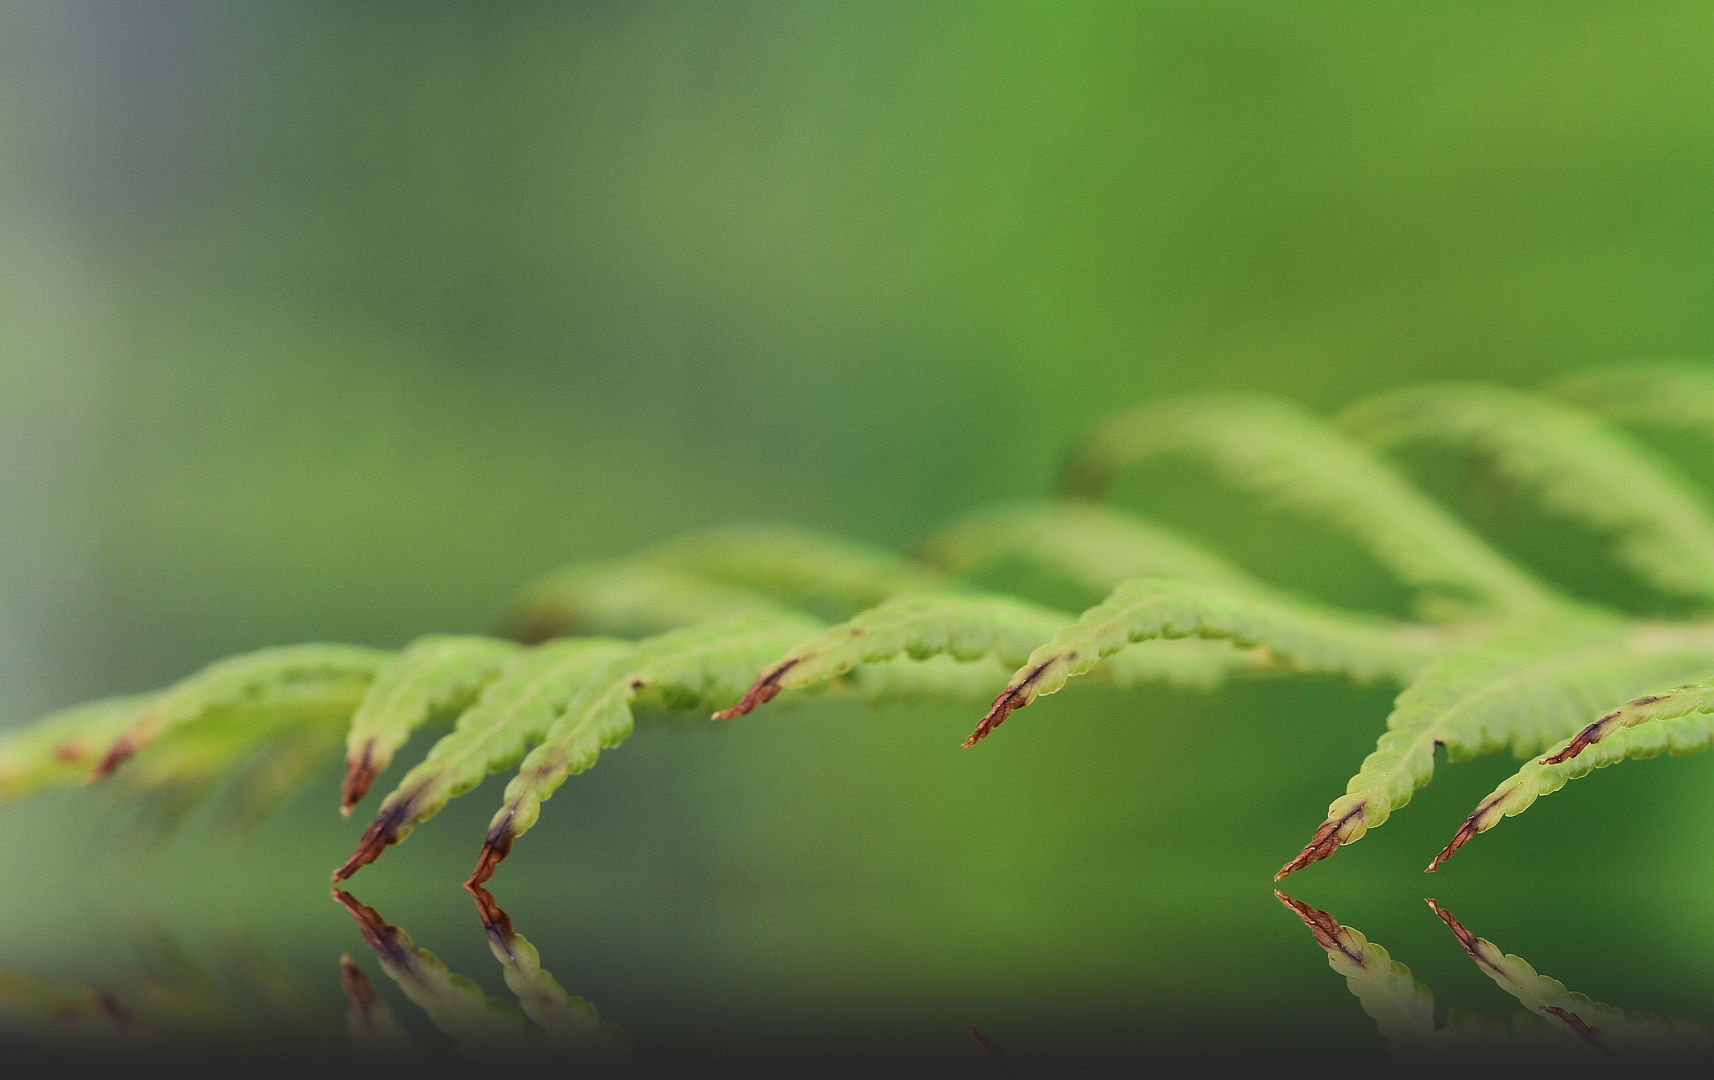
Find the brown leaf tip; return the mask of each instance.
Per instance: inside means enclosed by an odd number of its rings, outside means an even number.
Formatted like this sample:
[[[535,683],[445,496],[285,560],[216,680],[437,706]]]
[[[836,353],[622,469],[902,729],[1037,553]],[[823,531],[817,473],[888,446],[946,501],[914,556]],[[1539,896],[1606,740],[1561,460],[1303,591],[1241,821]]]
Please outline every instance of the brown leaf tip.
[[[1337,951],[1359,966],[1364,964],[1364,953],[1351,951],[1341,933],[1342,927],[1329,913],[1313,908],[1276,888],[1274,895],[1285,906],[1292,910],[1310,930],[1322,948],[1329,952]]]
[[[772,701],[782,689],[780,682],[784,675],[804,659],[799,657],[783,661],[763,672],[733,707],[713,713],[712,720],[730,720],[746,715],[760,705]]]
[[[414,810],[415,796],[408,796],[383,809],[365,829],[354,853],[332,874],[332,880],[336,883],[346,880],[363,867],[376,860],[388,846],[398,842],[402,826]]]
[[[137,752],[137,747],[129,736],[121,736],[106,750],[96,765],[89,778],[92,782],[103,778],[111,773]]]
[[[1029,705],[1031,701],[1030,692],[1042,675],[1058,658],[1056,657],[1040,663],[1014,686],[1009,686],[996,697],[991,707],[968,738],[961,744],[961,748],[970,748],[983,739],[1004,723],[1011,713]]]
[[[353,808],[365,795],[378,775],[379,769],[372,761],[374,739],[365,741],[361,754],[354,758],[348,759],[346,776],[342,788],[341,814],[348,817]]]
[[[1590,746],[1604,738],[1609,732],[1610,721],[1619,714],[1611,713],[1581,730],[1563,750],[1538,760],[1541,765],[1559,764],[1577,756]]]
[[[1352,822],[1361,820],[1365,804],[1358,804],[1341,817],[1324,822],[1316,831],[1309,842],[1296,857],[1282,867],[1273,878],[1277,882],[1316,861],[1324,860],[1334,853],[1343,841],[1342,833]]]
[[[491,878],[500,863],[509,855],[516,838],[511,830],[516,808],[509,808],[503,818],[492,827],[482,847],[477,864],[465,884],[466,889],[473,892]]]
[[[1515,789],[1508,789],[1492,796],[1477,806],[1461,825],[1450,842],[1433,858],[1424,871],[1432,874],[1460,848],[1484,830],[1484,818]]]

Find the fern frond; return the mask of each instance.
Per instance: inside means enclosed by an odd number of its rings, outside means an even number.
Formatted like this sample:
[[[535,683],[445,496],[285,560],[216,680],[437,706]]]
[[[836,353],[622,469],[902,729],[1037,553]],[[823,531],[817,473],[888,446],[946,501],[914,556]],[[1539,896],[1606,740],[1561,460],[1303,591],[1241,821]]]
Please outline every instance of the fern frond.
[[[1406,583],[1426,593],[1423,610],[1432,615],[1466,612],[1472,604],[1520,616],[1550,611],[1560,602],[1546,589],[1503,558],[1386,465],[1309,415],[1281,400],[1240,394],[1210,394],[1154,401],[1112,417],[1097,427],[1069,456],[1059,486],[1065,496],[1098,499],[1119,470],[1144,460],[1168,455],[1201,457],[1228,481],[1351,534]]]
[[[118,854],[131,858],[151,854],[207,796],[225,787],[212,823],[217,834],[230,842],[246,839],[263,818],[294,792],[297,785],[329,758],[339,741],[342,726],[361,698],[363,685],[307,682],[278,687],[244,705],[241,712],[216,712],[198,721],[179,725],[143,750],[110,783],[130,816]]]
[[[263,747],[243,768],[236,770],[214,807],[212,815],[217,836],[232,844],[248,841],[259,827],[332,759],[343,740],[345,714],[335,711],[319,717],[302,717],[287,726],[282,735]]]
[[[1714,521],[1691,484],[1669,462],[1587,412],[1532,394],[1485,384],[1446,384],[1404,388],[1358,403],[1335,420],[1339,428],[1368,445],[1385,450],[1428,440],[1489,457],[1500,475],[1536,495],[1550,509],[1612,537],[1620,560],[1644,579],[1667,592],[1705,599],[1714,598]]]
[[[782,689],[799,689],[848,672],[862,665],[880,664],[903,656],[918,661],[945,654],[957,661],[973,662],[992,655],[1008,665],[1017,663],[1039,643],[1053,635],[1070,618],[1063,613],[1009,597],[985,594],[944,592],[899,596],[801,641],[763,670],[735,705],[715,714],[715,719],[734,719],[773,699]]]
[[[988,701],[1005,682],[1011,670],[992,657],[968,662],[943,654],[919,660],[901,656],[888,661],[860,666],[828,684],[830,692],[849,691],[867,704],[907,703],[934,700],[965,704]]]
[[[486,637],[432,635],[419,638],[379,668],[352,720],[347,740],[347,774],[342,790],[341,813],[346,817],[413,732],[436,712],[465,708],[518,650],[517,644]]]
[[[269,648],[218,661],[167,689],[130,721],[100,759],[93,775],[105,776],[136,752],[177,727],[223,713],[237,719],[258,708],[266,708],[272,699],[287,698],[301,703],[319,695],[338,701],[365,690],[378,668],[391,654],[383,650],[340,644],[312,644]]]
[[[990,684],[991,661],[1009,668],[1027,659],[1035,647],[1075,621],[1071,615],[1007,596],[976,593],[932,593],[899,597],[810,637],[764,668],[737,703],[713,715],[716,720],[735,719],[772,700],[784,689],[804,689],[834,678],[851,681],[866,698],[944,697],[967,701],[973,688]],[[1271,657],[1236,651],[1222,641],[1162,641],[1105,662],[1096,670],[1121,687],[1157,683],[1206,690],[1238,671],[1265,671],[1274,666]]]
[[[525,1048],[534,1032],[516,1006],[487,996],[476,983],[450,971],[434,954],[415,945],[407,933],[389,924],[376,912],[343,890],[333,889],[333,897],[354,917],[364,938],[376,956],[384,972],[397,983],[407,998],[425,1011],[434,1027],[452,1039],[459,1049],[471,1058],[512,1057]]]
[[[1650,686],[1705,673],[1714,663],[1714,637],[1704,628],[1649,627],[1585,616],[1546,627],[1532,627],[1454,652],[1426,668],[1398,697],[1386,731],[1303,851],[1281,869],[1275,880],[1326,857],[1380,824],[1433,777],[1435,747],[1444,745],[1453,763],[1510,746],[1515,755],[1528,756],[1579,729],[1594,715],[1611,708]]]
[[[543,739],[556,718],[589,678],[611,660],[632,650],[631,643],[612,639],[580,638],[553,641],[516,653],[481,692],[477,702],[457,719],[453,730],[434,744],[423,761],[410,771],[384,800],[351,857],[333,874],[333,881],[342,881],[379,856],[389,846],[404,840],[417,825],[435,815],[449,800],[476,787],[488,774],[510,767],[522,758],[529,743]]]
[[[1402,626],[1281,597],[1164,578],[1139,578],[1120,584],[1106,602],[1091,609],[1030,653],[964,745],[973,745],[1003,723],[1012,712],[1062,688],[1069,678],[1086,673],[1101,660],[1135,643],[1159,639],[1198,638],[1222,640],[1244,647],[1262,647],[1284,667],[1298,672],[1344,674],[1361,681],[1389,678],[1406,681],[1446,644],[1439,634],[1418,627]]]
[[[726,526],[695,533],[665,543],[643,554],[645,561],[706,579],[753,589],[791,607],[839,617],[859,612],[898,595],[946,589],[951,582],[936,570],[879,547],[783,523],[752,523]]]
[[[1391,959],[1387,950],[1351,927],[1341,925],[1332,917],[1275,889],[1274,895],[1308,927],[1327,956],[1330,968],[1345,978],[1349,990],[1359,1001],[1365,1013],[1376,1021],[1378,1031],[1396,1052],[1404,1054],[1420,1053],[1436,1036],[1433,993],[1428,987],[1414,979],[1408,966]]]
[[[560,636],[593,635],[641,638],[719,618],[781,610],[781,605],[758,592],[641,560],[615,560],[578,563],[554,572],[525,587],[501,622],[506,635],[529,645]]]
[[[569,994],[541,965],[538,950],[513,928],[512,922],[487,891],[478,885],[470,888],[494,955],[502,964],[505,982],[518,998],[525,1015],[541,1027],[555,1048],[574,1053],[611,1059],[626,1057],[630,1045],[618,1025],[601,1022],[598,1009],[585,999]]]
[[[1645,759],[1664,753],[1682,756],[1698,753],[1714,745],[1714,682],[1704,681],[1638,697],[1600,717],[1569,739],[1563,740],[1542,757],[1527,763],[1482,800],[1462,824],[1452,840],[1427,867],[1431,872],[1471,839],[1507,818],[1522,813],[1541,797],[1559,790],[1567,782],[1628,758]]]
[[[1714,433],[1714,367],[1702,360],[1653,360],[1608,366],[1571,374],[1549,385],[1548,392],[1610,420],[1659,428],[1677,428]]]
[[[1567,989],[1562,982],[1540,974],[1520,956],[1502,953],[1498,947],[1468,931],[1451,915],[1430,898],[1427,905],[1445,922],[1467,954],[1486,975],[1533,1013],[1551,1018],[1559,1029],[1601,1054],[1628,1056],[1683,1055],[1706,1056],[1714,1044],[1707,1026],[1677,1018],[1668,1022],[1653,1014],[1629,1013]]]
[[[480,885],[538,818],[541,805],[569,776],[592,767],[601,750],[618,746],[632,733],[634,704],[652,704],[675,710],[705,707],[737,697],[761,666],[818,625],[805,616],[758,614],[691,627],[643,641],[604,664],[584,682],[506,787],[504,804],[493,820],[469,884]]]
[[[1191,541],[1121,511],[1096,504],[1042,501],[1009,503],[968,514],[930,537],[918,549],[918,557],[959,577],[969,577],[1002,562],[1023,561],[1049,571],[1093,593],[1105,595],[1123,580],[1146,575],[1214,583],[1257,586],[1249,575]]]
[[[341,980],[346,1000],[346,1029],[348,1038],[355,1050],[361,1055],[391,1059],[419,1053],[406,1030],[349,955],[340,956]]]
[[[10,799],[23,797],[46,787],[85,782],[94,766],[119,734],[156,696],[140,695],[105,699],[66,709],[0,736],[0,796]]]

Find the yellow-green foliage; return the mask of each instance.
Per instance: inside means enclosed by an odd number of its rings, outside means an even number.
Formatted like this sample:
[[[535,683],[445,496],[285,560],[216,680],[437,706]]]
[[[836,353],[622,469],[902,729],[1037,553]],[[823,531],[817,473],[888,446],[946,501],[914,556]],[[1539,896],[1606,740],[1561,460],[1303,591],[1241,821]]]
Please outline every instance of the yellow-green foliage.
[[[1333,426],[1283,402],[1248,395],[1205,395],[1150,402],[1101,423],[1068,457],[1060,502],[1012,502],[966,514],[921,542],[914,557],[781,524],[729,525],[669,541],[628,559],[576,563],[526,588],[505,623],[528,647],[484,637],[424,636],[397,653],[345,645],[281,646],[221,661],[163,691],[63,711],[0,741],[0,793],[14,796],[116,770],[142,821],[163,829],[236,772],[221,817],[251,823],[316,769],[347,724],[347,810],[420,725],[439,715],[454,723],[385,799],[338,878],[347,877],[488,774],[522,762],[488,831],[473,881],[488,875],[558,786],[628,735],[639,710],[741,716],[788,689],[850,694],[871,702],[924,698],[991,702],[968,746],[1021,708],[1087,674],[1124,687],[1150,681],[1202,689],[1244,675],[1333,674],[1402,688],[1376,747],[1284,875],[1325,857],[1387,820],[1432,776],[1438,746],[1455,762],[1505,749],[1526,757],[1556,746],[1553,761],[1531,762],[1472,814],[1445,853],[1572,778],[1627,756],[1693,752],[1714,742],[1699,692],[1672,688],[1714,675],[1714,619],[1646,622],[1559,594],[1486,544],[1379,454],[1424,439],[1491,457],[1498,472],[1557,512],[1612,536],[1620,559],[1654,584],[1695,600],[1714,600],[1714,524],[1694,486],[1609,423],[1669,423],[1714,432],[1714,370],[1656,363],[1563,380],[1546,396],[1480,385],[1407,388],[1355,405]],[[1228,483],[1350,536],[1418,595],[1419,622],[1342,610],[1259,581],[1188,538],[1094,501],[1121,469],[1162,455],[1198,458]],[[1080,615],[972,584],[1018,566],[1102,599]]]
[[[1537,613],[1554,605],[1551,593],[1493,551],[1381,461],[1289,403],[1253,395],[1213,394],[1158,400],[1118,414],[1101,423],[1069,456],[1060,482],[1063,494],[1083,498],[1098,498],[1118,471],[1137,462],[1164,456],[1188,456],[1208,461],[1227,481],[1326,522],[1351,535],[1407,583],[1425,591],[1426,614],[1444,615],[1477,605],[1515,614]]]
[[[1661,589],[1705,600],[1714,599],[1714,526],[1700,497],[1669,463],[1590,413],[1535,395],[1480,383],[1410,387],[1359,403],[1338,418],[1341,429],[1371,445],[1387,450],[1419,441],[1436,442],[1489,457],[1498,473],[1518,487],[1534,492],[1550,509],[1613,537],[1619,557],[1642,577]]]

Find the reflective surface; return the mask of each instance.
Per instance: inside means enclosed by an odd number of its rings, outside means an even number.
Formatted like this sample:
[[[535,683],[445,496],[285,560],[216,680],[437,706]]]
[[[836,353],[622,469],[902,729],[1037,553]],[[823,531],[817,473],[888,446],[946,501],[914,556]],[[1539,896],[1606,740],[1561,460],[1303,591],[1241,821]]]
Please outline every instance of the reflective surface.
[[[395,646],[422,632],[485,632],[515,587],[575,557],[618,555],[708,523],[776,516],[905,549],[961,509],[1043,491],[1069,441],[1115,407],[1185,389],[1282,393],[1323,415],[1384,386],[1471,377],[1530,387],[1579,368],[1644,355],[1711,355],[1714,13],[1706,4],[1038,3],[231,4],[13,1],[0,10],[0,724],[100,696],[162,686],[220,655],[306,639]],[[972,752],[955,749],[976,717],[955,709],[776,705],[731,726],[655,721],[562,791],[489,888],[560,984],[626,1031],[637,1060],[912,1054],[988,1067],[970,1023],[1019,1063],[1175,1048],[1385,1056],[1388,1044],[1270,885],[1380,733],[1391,694],[1306,680],[1245,682],[1209,695],[1091,691],[1040,703]],[[327,884],[363,823],[340,819],[333,762],[248,839],[244,804],[210,802],[177,834],[161,828],[196,792],[163,790],[150,819],[113,824],[104,792],[71,790],[0,810],[0,967],[34,978],[4,1000],[99,1030],[116,1004],[166,1043],[280,1052],[346,1044],[340,955],[349,954],[416,1046],[454,1049],[383,971]],[[1431,879],[1421,869],[1514,763],[1492,758],[1450,768],[1362,844],[1291,879],[1292,896],[1379,941],[1447,1006],[1505,1018],[1519,1005],[1474,964],[1422,897],[1576,989],[1626,1008],[1714,1017],[1714,755],[1606,769],[1475,842]],[[1403,591],[1351,545],[1180,469],[1132,479],[1116,500],[1191,534],[1262,578],[1358,609],[1401,611]],[[491,781],[349,882],[350,893],[496,1000],[514,1000],[463,881],[500,795]],[[1569,590],[1643,615],[1672,611],[1578,530],[1459,478],[1455,462],[1434,489],[1500,548]],[[1657,442],[1708,482],[1714,448],[1676,436]]]
[[[337,817],[338,764],[241,849],[219,839],[206,813],[141,870],[104,870],[104,846],[135,834],[103,826],[101,792],[76,790],[3,811],[4,858],[11,879],[1,939],[14,1037],[146,1039],[147,1044],[277,1055],[348,1052],[340,956],[348,953],[412,1044],[432,1053],[493,1053],[495,1041],[518,1040],[521,1053],[625,1054],[638,1061],[931,1060],[984,1066],[990,1054],[962,1025],[973,1025],[1015,1065],[1167,1053],[1234,1053],[1381,1058],[1390,1053],[1509,1053],[1519,1045],[1604,1054],[1565,1029],[1525,1025],[1515,1037],[1454,1017],[1453,1034],[1425,1046],[1381,1035],[1305,925],[1271,896],[1269,874],[1302,825],[1265,808],[1300,785],[1292,770],[1314,771],[1315,746],[1280,744],[1271,731],[1306,725],[1328,708],[1385,704],[1332,684],[1262,682],[1201,698],[1108,692],[1054,702],[986,756],[952,751],[967,719],[956,709],[875,710],[821,702],[728,726],[656,721],[559,794],[530,838],[532,856],[501,868],[489,917],[459,886],[485,827],[493,783],[458,803],[350,882],[349,912],[329,899],[325,880],[359,825]],[[1439,1025],[1453,1006],[1505,1024],[1520,1008],[1421,901],[1430,893],[1472,929],[1596,1000],[1660,1014],[1714,1015],[1714,943],[1695,882],[1702,830],[1688,811],[1708,800],[1706,759],[1619,768],[1470,847],[1467,865],[1421,875],[1445,827],[1510,764],[1502,759],[1449,768],[1383,831],[1290,884],[1305,908],[1327,909],[1384,947],[1432,991]],[[541,1009],[517,1011],[519,971],[494,951],[506,920],[528,939],[554,980],[624,1032],[609,1041],[594,1016],[551,989]],[[474,985],[425,1010],[388,925]],[[1541,843],[1544,837],[1618,811],[1658,822],[1592,854]],[[1218,791],[1216,754],[1271,756],[1282,777],[1256,791],[1228,791],[1226,807],[1180,791]],[[1200,708],[1204,734],[1141,737],[1150,715]],[[918,754],[931,775],[887,782],[886,759]],[[581,1038],[550,1038],[537,1013],[571,1015]],[[360,1042],[392,1044],[385,1021],[373,1021]]]

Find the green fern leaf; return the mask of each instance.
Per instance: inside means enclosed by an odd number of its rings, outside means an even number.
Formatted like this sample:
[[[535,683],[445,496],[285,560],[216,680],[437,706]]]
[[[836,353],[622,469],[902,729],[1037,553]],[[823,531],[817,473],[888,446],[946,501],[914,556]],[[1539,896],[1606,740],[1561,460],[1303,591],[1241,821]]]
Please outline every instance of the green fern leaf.
[[[1572,374],[1553,383],[1548,392],[1610,420],[1654,427],[1670,427],[1714,433],[1714,367],[1706,362],[1686,360],[1656,360],[1609,366]]]
[[[482,637],[431,635],[412,641],[405,650],[381,666],[352,719],[347,742],[347,773],[342,792],[341,811],[346,817],[415,729],[436,712],[464,708],[518,650],[513,643]]]
[[[1435,441],[1489,456],[1498,472],[1522,488],[1535,492],[1547,507],[1613,538],[1621,561],[1664,591],[1705,599],[1714,598],[1714,522],[1690,483],[1679,476],[1674,466],[1592,415],[1538,396],[1487,384],[1449,384],[1406,388],[1361,402],[1337,418],[1338,427],[1367,444],[1385,450],[1420,441]]]
[[[522,759],[529,744],[543,739],[556,718],[589,678],[610,661],[631,651],[632,644],[618,640],[577,638],[553,641],[515,654],[483,690],[475,704],[457,719],[453,731],[440,739],[384,800],[351,857],[333,875],[334,881],[342,881],[379,856],[389,846],[403,840],[419,824],[436,814],[449,800],[476,787],[489,774],[509,767]]]
[[[555,572],[528,586],[515,601],[502,623],[506,635],[529,644],[569,635],[605,635],[634,638],[647,637],[683,627],[740,614],[781,611],[779,603],[755,591],[640,560],[582,562]]]
[[[763,670],[735,705],[715,714],[715,719],[734,719],[773,699],[783,689],[799,689],[852,671],[862,665],[881,664],[903,656],[918,661],[945,654],[957,661],[972,662],[994,655],[1004,664],[1015,664],[1064,625],[1070,616],[1010,597],[970,593],[928,593],[897,597],[798,643]]]
[[[1501,557],[1391,469],[1314,418],[1279,400],[1238,394],[1214,394],[1154,401],[1110,418],[1095,429],[1069,457],[1059,486],[1062,494],[1089,499],[1098,498],[1118,471],[1141,460],[1169,455],[1202,457],[1230,482],[1346,531],[1407,583],[1424,591],[1424,614],[1467,613],[1472,604],[1520,616],[1550,611],[1558,602],[1549,591]]]
[[[1400,695],[1379,742],[1302,852],[1282,868],[1275,880],[1323,858],[1382,823],[1433,776],[1435,747],[1445,745],[1450,761],[1463,761],[1510,746],[1519,757],[1533,754],[1584,726],[1590,717],[1623,702],[1650,685],[1704,673],[1714,664],[1714,639],[1706,629],[1640,626],[1586,615],[1548,628],[1528,628],[1454,652],[1425,669]]]
[[[221,713],[240,718],[256,708],[266,706],[271,698],[323,695],[339,702],[366,688],[378,668],[391,655],[382,650],[339,644],[312,644],[269,648],[218,661],[163,692],[132,719],[99,760],[93,775],[104,776],[135,753],[177,727]]]
[[[347,711],[331,710],[318,719],[302,715],[287,724],[283,734],[263,747],[243,768],[231,772],[232,778],[213,808],[212,815],[216,836],[229,843],[247,842],[261,825],[315,776],[334,756],[344,740]]]
[[[528,1041],[535,1033],[516,1006],[487,996],[476,983],[450,971],[434,954],[415,945],[407,933],[385,922],[378,913],[342,890],[333,889],[333,897],[354,917],[367,944],[374,952],[384,972],[396,982],[408,999],[424,1010],[436,1029],[447,1035],[466,1056],[477,1059],[513,1057],[529,1047]]]
[[[1572,737],[1561,741],[1540,758],[1527,763],[1478,804],[1449,843],[1427,867],[1432,872],[1473,837],[1528,809],[1538,798],[1557,791],[1567,782],[1628,758],[1643,759],[1666,753],[1681,756],[1702,752],[1714,744],[1714,682],[1704,681],[1638,697],[1600,717]]]
[[[104,699],[63,710],[0,737],[0,796],[11,799],[24,797],[46,787],[84,782],[105,751],[136,716],[156,698],[152,694]]]
[[[630,1046],[622,1031],[614,1024],[601,1022],[598,1009],[583,998],[569,994],[541,965],[538,950],[513,928],[512,922],[487,891],[476,885],[469,890],[475,900],[492,952],[502,965],[505,982],[519,1000],[524,1013],[544,1030],[550,1042],[558,1049],[575,1054],[620,1060],[629,1054]]]
[[[642,556],[649,562],[709,580],[747,587],[789,606],[841,618],[899,595],[944,589],[951,583],[934,569],[874,546],[781,523],[758,523],[727,526],[688,535],[663,544]]]
[[[862,665],[825,685],[834,694],[847,690],[868,704],[912,703],[927,700],[949,701],[964,704],[988,701],[1005,682],[1011,670],[992,657],[968,662],[944,654],[919,660],[903,656],[879,663]]]
[[[1284,598],[1166,578],[1139,578],[1120,584],[1106,602],[1091,609],[1030,653],[964,745],[974,745],[1003,723],[1012,712],[1062,688],[1069,678],[1086,673],[1100,661],[1138,642],[1191,637],[1230,641],[1243,647],[1263,647],[1286,668],[1300,672],[1342,674],[1361,681],[1389,678],[1406,681],[1446,644],[1441,635],[1423,628],[1398,625]]]
[[[632,732],[634,704],[653,704],[674,710],[709,706],[738,696],[763,664],[816,627],[806,616],[756,615],[690,627],[644,641],[607,662],[584,682],[540,742],[525,758],[519,772],[506,788],[504,804],[493,820],[470,884],[481,884],[540,815],[540,806],[568,777],[592,767],[601,750],[618,746]]]
[[[1254,586],[1259,584],[1242,571],[1189,540],[1120,511],[1093,503],[1014,502],[969,514],[932,536],[918,548],[919,557],[960,577],[968,577],[1003,561],[1022,560],[1050,571],[1094,593],[1105,595],[1123,580],[1146,575],[1223,584]]]
[[[246,703],[240,713],[217,712],[198,721],[181,724],[140,752],[113,780],[122,805],[133,810],[120,853],[128,859],[152,853],[203,800],[225,784],[226,792],[214,815],[217,834],[229,841],[242,840],[332,754],[339,741],[341,728],[361,699],[364,685],[310,682],[284,685]]]

